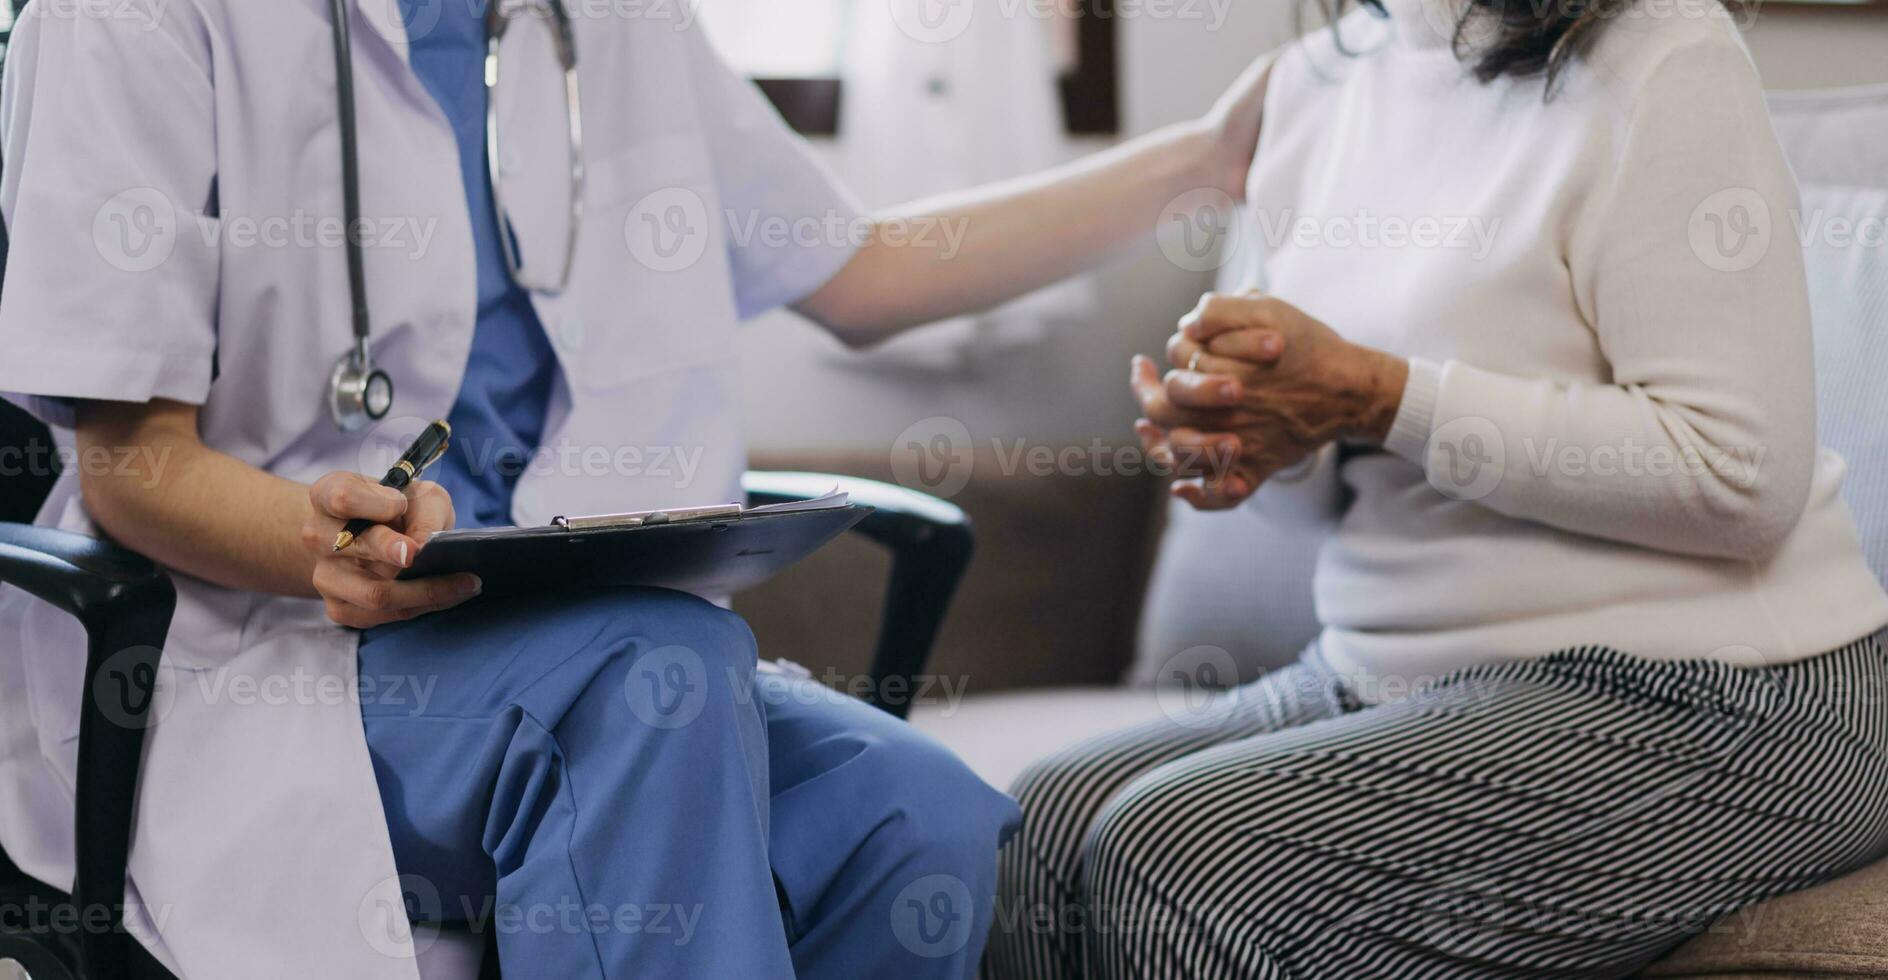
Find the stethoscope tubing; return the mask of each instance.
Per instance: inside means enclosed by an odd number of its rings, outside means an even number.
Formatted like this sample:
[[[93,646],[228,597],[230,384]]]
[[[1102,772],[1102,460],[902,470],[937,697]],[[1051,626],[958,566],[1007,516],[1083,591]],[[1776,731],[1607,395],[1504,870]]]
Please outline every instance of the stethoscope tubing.
[[[510,276],[522,288],[555,296],[564,291],[571,277],[581,224],[585,178],[580,90],[576,72],[576,52],[572,25],[562,0],[547,0],[542,4],[528,4],[525,8],[548,19],[564,79],[570,171],[569,218],[563,266],[552,280],[528,278],[514,247],[503,188],[498,90],[500,75],[499,47],[510,21],[502,0],[486,0],[491,4],[487,14],[487,47],[484,76],[486,91],[486,159],[495,212],[500,223],[499,241]]]
[[[351,354],[356,370],[364,370],[368,365],[367,341],[371,331],[370,313],[366,293],[364,252],[361,241],[359,155],[351,51],[351,32],[348,25],[348,0],[332,0],[334,49],[336,63],[338,116],[340,131],[345,246],[350,295],[354,348]]]
[[[370,347],[371,323],[367,294],[360,198],[360,164],[349,19],[349,0],[332,0],[333,37],[341,160],[346,261],[349,282],[352,346],[330,374],[328,398],[330,413],[340,430],[351,433],[385,417],[392,403],[392,378],[373,367]],[[487,162],[495,213],[500,224],[498,235],[510,277],[521,288],[550,295],[560,294],[568,285],[574,265],[582,214],[585,173],[580,99],[573,28],[563,0],[539,0],[518,5],[549,20],[564,78],[569,144],[570,176],[569,227],[563,266],[553,280],[528,280],[511,240],[512,230],[503,197],[497,105],[499,45],[510,19],[507,4],[516,0],[483,0],[490,5],[486,16]]]

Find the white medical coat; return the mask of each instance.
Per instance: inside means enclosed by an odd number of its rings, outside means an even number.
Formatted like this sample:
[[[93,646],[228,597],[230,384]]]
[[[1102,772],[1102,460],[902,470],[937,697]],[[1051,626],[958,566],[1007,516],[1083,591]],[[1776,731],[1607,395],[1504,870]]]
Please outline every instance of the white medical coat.
[[[337,468],[376,473],[425,420],[448,415],[467,360],[475,317],[475,255],[453,137],[443,114],[406,62],[408,32],[429,29],[428,15],[403,26],[395,0],[361,0],[351,16],[374,355],[398,386],[392,418],[365,436],[339,434],[324,409],[328,370],[351,342],[328,0],[174,0],[168,3],[34,4],[17,28],[5,73],[1,203],[13,238],[0,313],[0,391],[49,420],[70,447],[70,399],[177,400],[202,405],[201,436],[210,447],[303,483]],[[532,297],[560,364],[542,452],[517,485],[515,521],[736,499],[744,455],[737,430],[736,322],[744,316],[804,297],[848,261],[858,211],[752,87],[716,59],[684,5],[573,3],[589,179],[573,278],[562,295]],[[130,928],[188,980],[289,977],[413,980],[417,973],[398,913],[402,902],[354,692],[356,635],[327,622],[318,602],[234,591],[182,576],[146,752],[131,859]],[[73,788],[85,642],[75,623],[11,588],[0,593],[0,844],[30,874],[69,888],[73,875]],[[545,28],[526,17],[506,35],[500,108],[507,148],[499,160],[524,261],[541,274],[563,257],[568,169],[561,78]],[[41,515],[41,523],[95,534],[79,493],[72,459]]]

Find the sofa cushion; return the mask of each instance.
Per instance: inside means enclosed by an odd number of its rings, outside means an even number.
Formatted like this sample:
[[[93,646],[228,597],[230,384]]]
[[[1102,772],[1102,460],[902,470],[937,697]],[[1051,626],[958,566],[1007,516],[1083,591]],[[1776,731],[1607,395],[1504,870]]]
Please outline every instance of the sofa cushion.
[[[1086,687],[1005,693],[968,699],[960,704],[931,704],[914,706],[911,723],[951,748],[984,780],[999,788],[1008,788],[1031,762],[1089,738],[1163,716],[1163,702],[1152,691],[1117,687]]]
[[[1747,977],[1782,978],[1888,977],[1888,861],[1879,863],[1808,891],[1783,896],[1728,917],[1684,946],[1678,953],[1645,971],[1646,977],[1704,980],[1740,980]]]

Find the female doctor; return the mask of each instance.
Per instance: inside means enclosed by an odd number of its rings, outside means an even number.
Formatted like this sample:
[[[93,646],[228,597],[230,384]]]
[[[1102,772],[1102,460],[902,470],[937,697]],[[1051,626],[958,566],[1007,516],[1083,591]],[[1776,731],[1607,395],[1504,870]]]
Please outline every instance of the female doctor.
[[[1017,810],[938,747],[871,709],[757,669],[753,638],[735,616],[697,598],[655,591],[476,602],[481,583],[466,575],[400,583],[393,578],[438,529],[733,499],[744,462],[736,422],[735,326],[744,317],[789,304],[852,344],[1000,301],[1084,268],[1154,227],[1164,202],[1203,187],[1238,197],[1256,138],[1264,72],[1256,68],[1208,115],[1048,176],[911,207],[968,229],[955,256],[880,236],[753,89],[718,62],[699,32],[641,8],[585,8],[561,40],[550,0],[490,19],[482,2],[346,1],[351,39],[336,36],[329,0],[202,0],[166,5],[34,5],[18,26],[6,70],[1,199],[13,242],[0,321],[0,389],[53,423],[61,439],[144,463],[69,469],[40,517],[45,524],[111,536],[174,570],[179,588],[139,803],[126,919],[141,941],[184,978],[416,978],[408,916],[493,927],[507,977],[968,977],[989,926],[995,852]],[[69,884],[81,636],[53,611],[9,591],[0,603],[0,685],[0,842],[26,871]],[[393,420],[450,419],[455,449],[405,495],[375,487],[363,442],[389,394]],[[755,223],[874,230],[864,236],[736,236]],[[320,232],[343,214],[357,167],[360,250]],[[343,522],[361,516],[379,525],[339,555],[329,548]],[[494,35],[501,65],[489,97],[482,60]],[[690,468],[623,465],[667,453]]]

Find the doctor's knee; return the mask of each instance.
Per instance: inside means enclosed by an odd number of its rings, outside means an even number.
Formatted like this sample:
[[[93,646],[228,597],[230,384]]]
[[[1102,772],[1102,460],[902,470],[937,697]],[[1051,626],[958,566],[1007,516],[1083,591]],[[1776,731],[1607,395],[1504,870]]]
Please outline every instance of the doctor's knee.
[[[717,716],[731,710],[753,710],[755,695],[753,686],[758,654],[753,634],[739,615],[703,600],[678,593],[658,593],[645,598],[636,607],[635,637],[619,654],[625,661],[621,691],[635,717],[645,724],[661,729],[682,727],[703,716]]]
[[[912,731],[910,737],[884,741],[861,756],[874,769],[890,811],[886,826],[893,834],[909,868],[919,873],[949,873],[979,888],[979,895],[993,890],[996,850],[1015,833],[1022,816],[1015,801],[986,782],[954,755],[930,739]]]

